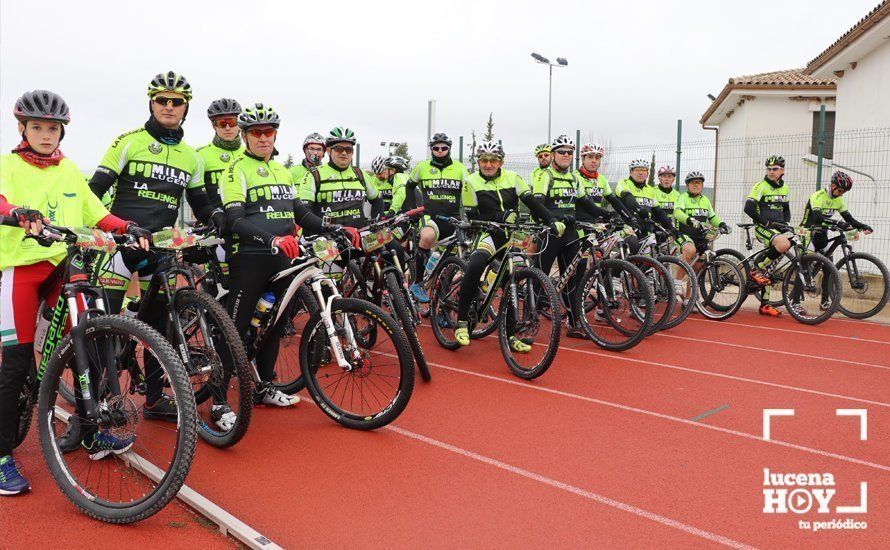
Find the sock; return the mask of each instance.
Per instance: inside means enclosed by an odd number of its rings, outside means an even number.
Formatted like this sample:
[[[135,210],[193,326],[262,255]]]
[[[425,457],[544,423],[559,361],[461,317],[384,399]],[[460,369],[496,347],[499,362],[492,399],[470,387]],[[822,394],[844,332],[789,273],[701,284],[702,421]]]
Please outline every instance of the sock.
[[[415,265],[414,282],[419,283],[423,280],[426,264],[431,253],[429,250],[418,247],[415,257]]]

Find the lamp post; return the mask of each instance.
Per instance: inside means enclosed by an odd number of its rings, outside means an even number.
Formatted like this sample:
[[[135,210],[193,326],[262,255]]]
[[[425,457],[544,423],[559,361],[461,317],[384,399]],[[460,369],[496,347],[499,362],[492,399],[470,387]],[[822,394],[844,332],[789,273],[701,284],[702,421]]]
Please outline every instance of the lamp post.
[[[392,156],[394,148],[398,147],[402,143],[400,142],[391,142],[381,141],[380,144],[381,147],[386,147],[390,156]]]
[[[548,135],[547,142],[551,141],[552,102],[552,81],[553,67],[566,67],[568,64],[567,59],[560,57],[556,59],[556,63],[551,63],[549,59],[537,53],[532,52],[531,56],[537,63],[544,64],[549,66],[549,81],[548,104]]]

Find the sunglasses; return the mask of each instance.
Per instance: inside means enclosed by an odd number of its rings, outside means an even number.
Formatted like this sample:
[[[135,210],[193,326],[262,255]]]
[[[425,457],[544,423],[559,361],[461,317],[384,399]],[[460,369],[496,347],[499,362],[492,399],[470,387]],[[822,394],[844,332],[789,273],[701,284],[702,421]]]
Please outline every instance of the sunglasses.
[[[569,155],[569,156],[573,154],[573,151],[571,150],[558,150],[553,152],[555,153],[553,154],[564,155]]]
[[[252,129],[247,132],[254,138],[271,137],[275,135],[277,131],[275,128],[268,128],[264,129]]]
[[[481,157],[477,160],[480,164],[487,163],[494,163],[499,162],[502,160],[498,157],[489,157],[485,156],[487,157]]]
[[[432,152],[433,151],[440,152],[444,152],[450,150],[450,146],[435,146],[431,147]]]
[[[227,118],[219,118],[214,121],[214,126],[221,128],[231,128],[237,126],[237,119],[233,117]]]
[[[153,101],[157,104],[163,106],[170,104],[174,107],[179,107],[187,103],[186,99],[182,98],[177,98],[162,96],[154,96]]]
[[[777,171],[782,169],[782,167],[768,167],[767,170],[770,171]]]
[[[353,147],[335,146],[331,148],[334,152],[338,153],[342,153],[351,154],[355,151]]]

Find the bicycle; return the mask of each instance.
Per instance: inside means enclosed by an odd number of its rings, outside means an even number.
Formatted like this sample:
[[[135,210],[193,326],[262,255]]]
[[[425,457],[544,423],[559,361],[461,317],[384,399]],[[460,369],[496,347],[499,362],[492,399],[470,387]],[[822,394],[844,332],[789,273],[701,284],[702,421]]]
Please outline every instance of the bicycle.
[[[534,379],[544,374],[551,365],[557,352],[561,333],[560,322],[544,319],[541,303],[558,304],[559,299],[551,280],[539,269],[528,266],[517,267],[513,255],[522,252],[531,241],[530,234],[549,231],[548,226],[472,221],[462,224],[466,229],[473,228],[504,232],[508,236],[506,243],[487,259],[486,268],[500,261],[496,274],[487,285],[482,285],[482,295],[475,298],[469,312],[469,328],[471,332],[480,319],[485,317],[500,293],[495,322],[501,352],[511,372],[522,379]],[[441,346],[450,350],[457,350],[461,345],[453,338],[453,329],[457,327],[458,294],[467,265],[455,255],[440,261],[444,263],[434,284],[430,308],[431,318],[436,319],[441,315],[446,323],[432,322],[434,336]],[[513,352],[509,339],[514,336],[533,349],[527,353]],[[546,343],[535,342],[538,333],[543,333]],[[536,346],[545,348],[542,354],[533,353]]]
[[[617,246],[613,248],[612,256],[626,260],[640,269],[647,278],[647,283],[653,296],[652,321],[647,333],[648,336],[663,329],[671,319],[676,300],[675,282],[669,271],[660,261],[653,257],[639,253],[633,254],[629,243],[626,237],[619,241]]]
[[[158,332],[139,320],[105,313],[106,293],[91,276],[99,250],[110,254],[120,247],[136,246],[130,236],[113,236],[91,228],[67,228],[45,225],[41,235],[33,237],[43,244],[63,242],[68,245],[66,257],[40,289],[43,302],[59,288],[59,294],[41,350],[40,364],[34,363],[19,401],[20,420],[16,439],[19,444],[25,439],[35,407],[41,452],[55,483],[75,506],[90,517],[110,523],[132,523],[153,516],[173,499],[183,484],[194,458],[197,424],[194,399],[184,367],[173,348]],[[139,403],[150,358],[172,391],[178,417],[176,428],[162,427],[139,417]],[[60,380],[67,369],[74,371],[73,404],[69,404],[59,393]],[[14,218],[3,218],[2,224],[17,226]],[[145,466],[154,471],[148,477],[140,473]],[[71,328],[67,335],[62,335],[69,320]],[[97,460],[110,455],[114,460]]]
[[[829,319],[838,308],[840,300],[840,277],[837,269],[832,262],[820,254],[807,252],[811,237],[811,231],[804,227],[798,227],[793,233],[790,229],[783,234],[791,241],[791,246],[787,252],[769,264],[764,271],[773,287],[777,284],[781,284],[782,302],[791,316],[800,323],[811,325],[819,324]],[[744,273],[747,294],[756,294],[764,288],[752,280],[751,272],[766,256],[768,249],[765,248],[750,255],[739,261],[738,267]],[[737,261],[737,252],[730,253],[723,249],[716,252],[718,257],[722,254],[730,256]],[[750,229],[754,224],[736,224],[745,229],[750,243]],[[827,296],[826,300],[821,299],[824,290]]]
[[[697,257],[692,268],[696,270],[696,277],[699,297],[696,303],[697,310],[708,319],[721,321],[732,317],[742,306],[747,296],[745,278],[736,263],[726,258],[719,257],[718,253],[713,251],[712,244]],[[712,243],[722,234],[717,228],[710,228],[705,231],[705,238]]]
[[[676,247],[673,236],[656,228],[640,241],[640,248],[638,254],[652,257],[665,266],[673,266],[675,274],[684,274],[683,280],[674,276],[669,269],[673,282],[675,299],[670,315],[661,328],[662,330],[674,328],[687,319],[693,310],[699,298],[698,286],[692,282],[696,275],[692,267],[670,250]]]
[[[409,289],[406,275],[397,255],[393,251],[383,248],[393,240],[392,228],[419,215],[424,211],[422,206],[384,221],[374,222],[359,230],[362,240],[363,257],[357,261],[351,258],[348,262],[341,282],[344,298],[359,297],[387,310],[400,322],[406,336],[419,372],[424,381],[430,382],[431,376],[415,327],[420,324],[420,318]],[[373,325],[360,328],[358,336],[363,339],[371,337],[377,333]]]

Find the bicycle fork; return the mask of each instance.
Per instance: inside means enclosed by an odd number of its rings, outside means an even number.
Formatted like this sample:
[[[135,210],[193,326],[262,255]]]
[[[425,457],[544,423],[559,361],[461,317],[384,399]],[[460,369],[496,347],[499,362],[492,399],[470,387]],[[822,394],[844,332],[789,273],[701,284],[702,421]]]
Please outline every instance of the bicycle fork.
[[[311,286],[319,300],[319,303],[323,305],[320,312],[328,338],[330,348],[340,367],[346,371],[350,371],[354,370],[352,365],[346,358],[344,354],[343,347],[338,337],[337,330],[333,320],[332,309],[332,304],[334,299],[341,298],[332,280],[323,278],[317,278],[311,282]],[[355,336],[348,320],[343,323],[342,330],[350,346],[353,350],[357,350],[358,347],[355,341]],[[331,290],[331,296],[325,297],[322,291],[322,283],[326,284]]]

